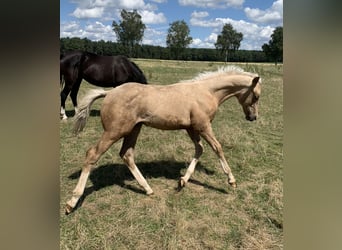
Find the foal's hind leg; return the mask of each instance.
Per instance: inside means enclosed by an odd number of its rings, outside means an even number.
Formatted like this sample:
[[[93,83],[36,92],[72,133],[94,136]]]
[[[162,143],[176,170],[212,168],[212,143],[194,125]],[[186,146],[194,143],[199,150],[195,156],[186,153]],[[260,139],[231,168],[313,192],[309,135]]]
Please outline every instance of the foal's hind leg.
[[[203,131],[202,131],[200,135],[207,141],[214,151],[218,156],[220,160],[220,163],[224,171],[228,176],[228,182],[231,186],[236,187],[236,181],[228,164],[224,156],[224,155],[221,144],[218,142],[213,133],[211,126],[210,125]]]
[[[66,207],[66,214],[70,213],[76,205],[80,197],[83,195],[86,183],[89,175],[91,171],[95,166],[95,165],[100,157],[117,139],[115,139],[111,138],[109,133],[105,132],[104,132],[100,140],[96,146],[92,147],[87,151],[85,163],[82,169],[82,171],[78,182],[73,192],[72,198],[67,202]]]
[[[187,131],[191,139],[194,143],[195,147],[195,155],[186,171],[185,175],[180,178],[178,186],[178,190],[179,190],[184,187],[187,182],[194,171],[197,163],[198,163],[199,157],[202,155],[203,151],[203,146],[200,140],[200,136],[198,132],[192,129],[187,129]]]
[[[133,129],[128,135],[124,137],[124,139],[121,150],[120,151],[120,155],[123,160],[137,181],[145,190],[147,195],[149,195],[153,194],[153,191],[139,170],[134,161],[134,147],[136,143],[142,124],[137,124]]]

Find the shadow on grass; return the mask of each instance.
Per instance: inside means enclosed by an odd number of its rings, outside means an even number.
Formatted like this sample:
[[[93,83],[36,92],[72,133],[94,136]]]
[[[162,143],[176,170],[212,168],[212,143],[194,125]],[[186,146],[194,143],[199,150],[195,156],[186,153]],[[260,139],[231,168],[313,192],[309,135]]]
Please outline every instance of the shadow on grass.
[[[87,187],[74,210],[81,206],[85,198],[92,193],[108,186],[117,185],[137,193],[145,194],[144,188],[139,188],[125,183],[125,181],[130,181],[135,179],[125,164],[109,164],[107,165],[103,165],[96,168],[90,174],[89,178],[93,185],[92,187]],[[156,162],[149,162],[137,163],[138,167],[142,174],[146,179],[163,177],[167,179],[173,179],[178,181],[182,175],[181,170],[187,168],[187,164],[183,162],[169,161],[160,161]],[[189,182],[196,185],[199,185],[218,192],[227,193],[223,188],[217,188],[199,181],[190,179]],[[204,173],[207,175],[213,175],[214,171],[208,169],[198,163],[195,171]],[[67,177],[70,179],[78,179],[82,170],[80,170]],[[176,186],[175,190],[179,190]]]
[[[95,117],[100,117],[100,110],[96,110],[92,109],[91,111],[90,109],[90,116]]]
[[[75,111],[73,110],[66,110],[65,112],[68,118],[73,117],[75,115]]]

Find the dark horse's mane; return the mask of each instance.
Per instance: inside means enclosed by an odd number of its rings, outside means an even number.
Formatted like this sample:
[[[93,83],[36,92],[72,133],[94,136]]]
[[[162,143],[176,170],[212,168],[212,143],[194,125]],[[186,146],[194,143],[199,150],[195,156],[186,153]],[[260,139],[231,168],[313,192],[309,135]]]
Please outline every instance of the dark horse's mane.
[[[123,55],[109,56],[104,56],[84,51],[72,51],[60,55],[60,82],[62,90],[61,93],[61,106],[65,111],[65,101],[69,93],[75,108],[77,105],[77,94],[81,83],[83,79],[92,84],[101,87],[115,87],[128,82],[136,82],[144,84],[148,84],[144,74],[137,64],[133,62]],[[64,119],[67,116],[63,115]]]

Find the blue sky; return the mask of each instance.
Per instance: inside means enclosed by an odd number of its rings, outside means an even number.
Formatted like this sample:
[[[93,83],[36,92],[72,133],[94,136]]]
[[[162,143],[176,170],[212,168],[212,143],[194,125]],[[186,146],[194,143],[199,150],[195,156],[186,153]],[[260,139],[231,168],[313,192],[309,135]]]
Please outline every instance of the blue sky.
[[[225,23],[231,23],[235,30],[243,33],[243,39],[241,43],[240,49],[255,50],[261,50],[261,46],[269,41],[274,28],[278,26],[283,26],[283,0],[60,0],[60,37],[74,37],[87,38],[94,41],[102,40],[109,41],[116,41],[116,36],[111,27],[113,20],[120,22],[120,12],[123,8],[129,11],[136,9],[142,17],[142,21],[145,23],[146,27],[142,43],[152,45],[166,46],[166,41],[167,31],[171,23],[178,20],[183,20],[188,24],[193,42],[188,46],[195,48],[214,48],[218,33],[220,34]]]

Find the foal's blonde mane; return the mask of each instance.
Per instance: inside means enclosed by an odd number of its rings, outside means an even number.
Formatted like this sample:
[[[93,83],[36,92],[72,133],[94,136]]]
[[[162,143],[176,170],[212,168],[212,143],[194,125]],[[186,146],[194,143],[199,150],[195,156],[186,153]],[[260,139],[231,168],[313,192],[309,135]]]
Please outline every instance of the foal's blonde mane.
[[[243,69],[237,66],[225,66],[227,67],[221,66],[223,67],[219,67],[217,71],[208,71],[200,73],[195,77],[192,79],[188,80],[184,80],[181,82],[192,82],[200,80],[209,79],[207,78],[217,77],[223,74],[227,75],[228,74],[230,75],[235,74],[239,74],[252,76],[256,76],[257,74],[252,73],[244,71]]]

